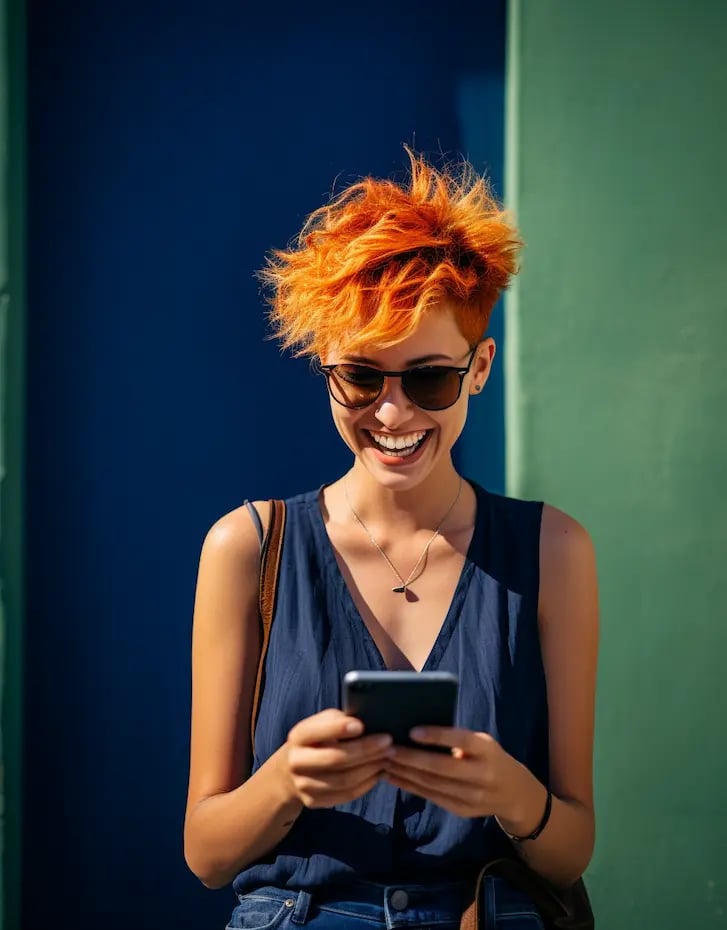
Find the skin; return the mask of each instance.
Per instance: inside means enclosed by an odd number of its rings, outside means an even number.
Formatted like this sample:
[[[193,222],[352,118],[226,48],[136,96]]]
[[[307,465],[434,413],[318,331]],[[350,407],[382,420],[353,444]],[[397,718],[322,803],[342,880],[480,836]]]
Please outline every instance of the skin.
[[[303,720],[291,730],[285,743],[249,779],[249,718],[259,647],[257,636],[257,584],[260,545],[248,516],[241,507],[213,525],[202,547],[195,603],[192,655],[193,694],[190,775],[185,831],[185,854],[190,868],[210,888],[227,884],[239,870],[277,846],[303,809],[346,803],[366,793],[381,777],[464,817],[496,816],[508,833],[531,833],[543,814],[546,788],[488,734],[450,728],[430,728],[415,735],[423,749],[394,748],[386,734],[362,734],[360,722],[332,707]],[[407,598],[390,590],[396,579],[350,511],[341,480],[323,489],[321,509],[336,557],[352,596],[388,668],[422,668],[432,647],[458,580],[474,527],[476,502],[472,487],[460,481],[450,453],[465,424],[469,400],[487,381],[496,349],[493,340],[480,342],[457,404],[441,412],[423,411],[405,397],[399,378],[387,378],[378,401],[363,410],[350,410],[331,400],[333,423],[355,458],[345,481],[352,506],[405,579],[451,502],[457,500],[429,551],[426,568]],[[584,871],[592,854],[594,835],[592,772],[594,706],[598,628],[597,589],[593,547],[585,528],[559,510],[544,507],[540,549],[539,631],[548,691],[551,785],[554,795],[551,819],[539,839],[518,844],[518,851],[532,867],[557,884],[568,885]],[[470,348],[459,330],[451,307],[443,305],[430,312],[413,335],[396,346],[362,352],[368,365],[398,371],[435,354],[432,364],[465,365]],[[421,451],[403,463],[377,452],[369,430],[397,435],[427,429],[428,437]],[[427,752],[429,742],[451,747],[450,756]],[[350,360],[340,348],[323,360],[328,363]],[[264,522],[268,504],[256,502]]]

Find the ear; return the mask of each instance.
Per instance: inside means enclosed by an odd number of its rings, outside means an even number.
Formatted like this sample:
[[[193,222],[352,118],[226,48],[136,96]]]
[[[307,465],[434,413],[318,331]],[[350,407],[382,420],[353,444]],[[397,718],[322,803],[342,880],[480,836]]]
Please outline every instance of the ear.
[[[471,395],[480,393],[487,381],[489,377],[496,352],[496,345],[493,338],[489,337],[480,342],[477,347],[470,371],[470,377],[469,392]]]

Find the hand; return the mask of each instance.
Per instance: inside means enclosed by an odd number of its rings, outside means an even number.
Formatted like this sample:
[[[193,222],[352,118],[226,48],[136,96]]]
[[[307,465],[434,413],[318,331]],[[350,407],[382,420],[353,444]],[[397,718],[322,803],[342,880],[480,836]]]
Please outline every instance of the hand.
[[[507,753],[493,737],[486,733],[457,728],[425,727],[412,730],[411,737],[424,745],[446,746],[452,750],[450,755],[406,747],[393,747],[386,765],[386,780],[397,787],[430,800],[450,812],[463,817],[480,817],[492,815],[511,821],[518,819],[520,799],[526,797],[535,779],[528,769]]]
[[[287,769],[294,795],[307,808],[330,807],[356,799],[366,793],[381,779],[392,738],[385,734],[363,735],[363,723],[337,709],[327,709],[301,721],[291,729],[286,745]]]

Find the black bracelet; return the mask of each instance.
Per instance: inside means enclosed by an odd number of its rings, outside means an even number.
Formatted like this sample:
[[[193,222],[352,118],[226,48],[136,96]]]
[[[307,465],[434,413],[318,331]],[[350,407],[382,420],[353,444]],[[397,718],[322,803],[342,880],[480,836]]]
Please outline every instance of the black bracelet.
[[[543,816],[533,832],[527,835],[521,836],[514,835],[509,833],[500,825],[507,837],[514,842],[522,842],[528,840],[535,840],[541,833],[549,821],[552,805],[552,792],[548,787],[546,802]]]

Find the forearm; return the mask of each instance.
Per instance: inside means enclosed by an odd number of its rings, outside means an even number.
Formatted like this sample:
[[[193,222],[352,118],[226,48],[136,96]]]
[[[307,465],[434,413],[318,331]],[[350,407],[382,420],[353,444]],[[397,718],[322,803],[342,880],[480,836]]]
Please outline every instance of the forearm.
[[[302,809],[302,805],[293,793],[280,765],[281,754],[287,750],[284,745],[239,787],[227,793],[211,796],[200,801],[187,815],[184,834],[185,858],[192,872],[208,887],[217,888],[229,883],[240,870],[269,852],[287,835]]]
[[[551,813],[546,826],[535,840],[527,840],[513,844],[518,854],[536,871],[557,886],[565,887],[576,881],[585,870],[592,856],[595,836],[595,826],[593,810],[577,800],[560,798],[553,795]],[[546,789],[527,769],[522,768],[522,787],[508,816],[499,816],[498,820],[502,828],[510,834],[522,836],[533,832],[543,815],[547,793]]]

